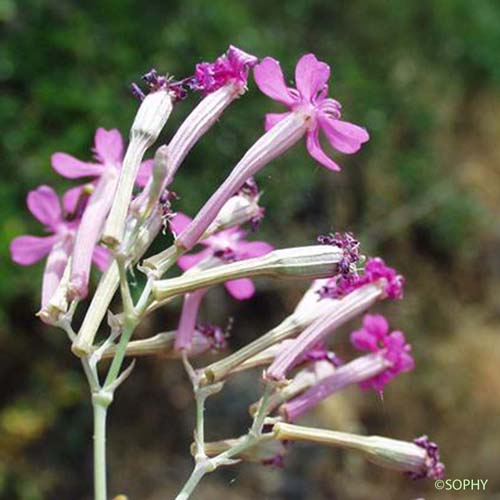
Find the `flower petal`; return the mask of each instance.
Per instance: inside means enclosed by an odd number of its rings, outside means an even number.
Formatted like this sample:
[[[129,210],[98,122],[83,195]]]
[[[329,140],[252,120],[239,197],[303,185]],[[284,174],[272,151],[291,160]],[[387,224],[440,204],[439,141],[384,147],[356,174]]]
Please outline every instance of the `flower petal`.
[[[288,106],[295,104],[296,100],[290,92],[289,88],[285,84],[284,76],[278,61],[270,57],[266,57],[258,64],[254,68],[254,78],[257,85],[262,92],[269,97]]]
[[[352,343],[355,348],[361,351],[368,351],[377,352],[377,338],[365,329],[363,328],[352,332],[350,338]]]
[[[319,116],[319,123],[325,134],[331,146],[335,149],[346,154],[352,154],[357,152],[361,147],[361,145],[369,140],[369,135],[367,131],[361,127],[348,122],[325,117],[325,115]]]
[[[64,193],[62,197],[62,201],[63,209],[66,214],[73,214],[76,210],[81,194],[83,190],[86,185],[82,185],[72,188],[71,188]]]
[[[203,260],[212,253],[209,249],[205,249],[197,253],[183,256],[178,259],[177,263],[180,268],[185,271],[196,265]]]
[[[250,258],[257,257],[264,255],[272,251],[275,248],[270,244],[263,241],[254,241],[250,242],[242,240],[236,244],[235,250],[238,260],[242,260]]]
[[[239,279],[233,280],[225,282],[224,285],[229,293],[232,297],[238,300],[245,300],[251,298],[255,292],[255,288],[252,281],[247,278],[241,278]]]
[[[27,235],[16,237],[10,244],[10,251],[12,260],[16,263],[23,266],[28,266],[40,260],[48,254],[57,240],[57,236],[38,237]]]
[[[153,158],[142,162],[137,175],[135,182],[136,186],[143,188],[147,183],[152,175],[154,162]]]
[[[96,245],[93,250],[92,261],[101,272],[105,272],[107,269],[111,261],[111,255],[108,249],[100,245]]]
[[[326,63],[318,61],[318,60],[314,54],[305,54],[297,63],[295,71],[295,80],[296,86],[302,96],[306,100],[311,101],[316,95],[325,85],[327,83],[330,76],[330,67]]]
[[[103,165],[94,163],[84,162],[77,159],[72,156],[65,153],[57,152],[52,155],[51,160],[52,166],[57,173],[64,177],[72,179],[83,177],[97,177],[102,174],[104,167]]]
[[[377,339],[381,340],[388,334],[389,330],[389,325],[387,319],[383,315],[377,314],[366,314],[363,319],[363,326],[370,334],[375,336]],[[404,337],[403,342],[404,344]]]
[[[169,221],[169,226],[171,231],[176,235],[180,234],[191,222],[193,220],[188,216],[181,212],[177,212]]]
[[[289,115],[289,112],[286,112],[282,113],[270,113],[266,114],[265,119],[265,130],[266,132],[272,128],[278,123]]]
[[[94,151],[98,160],[105,163],[121,164],[123,156],[123,141],[120,132],[116,129],[107,130],[103,128],[98,128],[95,135],[94,142]]]
[[[41,222],[48,227],[55,231],[62,219],[61,209],[58,197],[54,190],[50,186],[43,185],[29,192],[27,198],[27,205],[31,213]]]
[[[306,143],[307,149],[309,153],[313,158],[324,166],[334,171],[340,171],[341,169],[339,165],[338,165],[326,155],[321,146],[319,142],[319,130],[316,126],[316,128],[307,132]]]

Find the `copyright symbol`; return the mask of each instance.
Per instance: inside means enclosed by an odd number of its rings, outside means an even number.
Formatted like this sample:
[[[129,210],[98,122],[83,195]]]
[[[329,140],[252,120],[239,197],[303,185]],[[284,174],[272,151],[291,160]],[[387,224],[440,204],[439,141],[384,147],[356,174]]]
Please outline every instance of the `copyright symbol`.
[[[444,480],[441,480],[439,479],[435,481],[434,485],[436,490],[442,490],[444,488],[445,484]]]

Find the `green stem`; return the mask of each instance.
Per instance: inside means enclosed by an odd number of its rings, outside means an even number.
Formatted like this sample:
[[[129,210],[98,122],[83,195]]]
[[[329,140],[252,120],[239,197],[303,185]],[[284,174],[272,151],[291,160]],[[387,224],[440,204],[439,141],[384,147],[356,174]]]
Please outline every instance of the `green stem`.
[[[129,320],[125,320],[123,331],[120,337],[120,340],[116,348],[116,352],[110,367],[103,386],[105,388],[107,387],[115,381],[118,375],[120,370],[126,353],[126,349],[132,334],[134,330],[137,323],[134,321]]]
[[[207,466],[208,461],[204,462],[196,465],[189,478],[182,489],[179,493],[175,498],[175,500],[185,500],[189,499],[191,495],[203,477],[209,472],[209,468]]]
[[[196,434],[195,438],[196,446],[196,453],[195,458],[197,462],[206,458],[204,447],[205,440],[204,431],[204,419],[205,403],[206,397],[203,393],[196,398]]]
[[[106,470],[106,426],[107,404],[94,400],[93,403],[94,425],[94,500],[107,500]]]

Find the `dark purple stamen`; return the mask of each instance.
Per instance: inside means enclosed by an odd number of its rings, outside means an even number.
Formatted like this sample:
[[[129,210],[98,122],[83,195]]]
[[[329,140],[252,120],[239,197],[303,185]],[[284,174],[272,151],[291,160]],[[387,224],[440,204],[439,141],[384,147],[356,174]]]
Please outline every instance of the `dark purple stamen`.
[[[143,75],[142,78],[150,88],[156,87],[158,85],[159,81],[159,77],[156,69],[152,68],[151,70]]]
[[[66,213],[64,219],[69,222],[81,219],[86,208],[88,200],[89,200],[90,194],[86,189],[82,189],[77,200],[74,210],[70,213]]]
[[[269,466],[279,468],[284,468],[284,457],[281,455],[277,455],[271,458],[262,460],[261,464],[265,466]]]
[[[144,93],[136,83],[131,83],[130,86],[131,91],[134,97],[141,101],[144,100],[145,96],[145,94]]]
[[[416,479],[428,478],[433,479],[444,479],[445,468],[444,464],[440,460],[439,448],[437,444],[429,440],[428,436],[424,435],[415,439],[414,443],[418,446],[426,450],[428,459],[428,463],[423,471],[417,473],[413,472],[408,473],[409,477]]]
[[[228,247],[225,247],[227,248],[217,250],[214,252],[214,256],[226,262],[233,262],[237,260],[237,258],[236,254],[234,250]]]
[[[259,189],[257,184],[254,178],[250,176],[247,180],[236,194],[240,194],[241,193],[245,195],[253,197],[257,197],[259,194]]]
[[[325,360],[330,362],[333,366],[337,367],[343,364],[342,359],[333,352],[322,349],[313,349],[306,353],[303,359],[310,361],[320,361]]]
[[[218,351],[223,350],[227,348],[227,339],[229,335],[228,331],[223,331],[219,326],[209,323],[197,324],[196,328],[200,333],[208,339],[211,345],[211,349]]]
[[[188,95],[187,88],[194,77],[189,77],[179,81],[175,81],[172,77],[165,75],[159,75],[156,69],[153,68],[143,75],[142,78],[147,86],[149,91],[153,92],[161,90],[166,90],[170,92],[175,102],[185,99]],[[134,96],[141,100],[145,99],[145,94],[136,83],[131,84],[131,89]]]
[[[318,236],[317,241],[321,244],[333,245],[343,250],[343,256],[338,265],[340,275],[347,281],[352,281],[353,277],[356,273],[354,264],[359,261],[360,256],[359,249],[360,244],[358,240],[355,239],[353,234],[349,232],[343,233],[336,232],[335,234],[323,235]]]

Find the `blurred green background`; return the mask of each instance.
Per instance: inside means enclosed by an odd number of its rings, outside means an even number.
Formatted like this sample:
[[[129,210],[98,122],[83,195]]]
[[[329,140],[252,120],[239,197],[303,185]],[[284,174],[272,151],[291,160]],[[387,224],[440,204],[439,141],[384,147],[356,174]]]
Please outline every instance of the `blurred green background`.
[[[435,492],[432,482],[414,482],[330,449],[294,446],[282,471],[251,465],[216,472],[203,483],[195,498],[261,499],[499,499],[500,427],[500,293],[499,279],[500,119],[500,4],[494,0],[350,1],[328,0],[247,1],[21,0],[0,0],[0,105],[2,180],[0,315],[0,498],[10,499],[89,499],[91,495],[91,414],[85,380],[63,334],[44,326],[35,319],[43,265],[24,268],[11,264],[7,247],[12,238],[22,233],[43,234],[25,208],[25,192],[45,182],[63,190],[71,185],[54,174],[48,161],[52,152],[64,151],[88,160],[96,127],[118,127],[125,136],[137,105],[127,86],[152,66],[180,77],[190,74],[196,62],[213,59],[232,43],[258,56],[275,56],[291,77],[297,57],[310,50],[333,67],[332,95],[343,103],[345,119],[368,127],[372,140],[355,157],[336,156],[344,171],[334,175],[314,163],[301,144],[258,175],[268,213],[258,236],[278,246],[311,243],[318,233],[352,229],[360,238],[366,253],[379,254],[408,277],[405,301],[377,308],[388,313],[393,326],[404,330],[412,343],[418,368],[389,385],[382,402],[375,394],[350,390],[330,399],[304,420],[307,424],[407,439],[426,433],[440,443],[449,478],[488,478],[486,492]],[[170,499],[191,467],[188,451],[194,418],[189,385],[179,365],[151,359],[140,361],[131,379],[120,389],[110,413],[109,456],[111,493],[126,493],[131,500]],[[181,199],[177,207],[192,215],[261,132],[264,112],[279,109],[250,83],[250,92],[227,112],[188,157],[174,184]],[[232,348],[238,347],[279,322],[293,307],[305,285],[259,281],[255,298],[238,304],[216,289],[208,295],[203,318],[222,323],[234,316]],[[246,406],[257,397],[257,373],[239,376],[208,404],[208,439],[229,437],[245,430]],[[176,325],[177,303],[141,328],[137,335],[146,336]],[[196,95],[177,106],[162,137],[167,140],[197,100]],[[331,346],[342,350],[346,345],[347,327]]]

